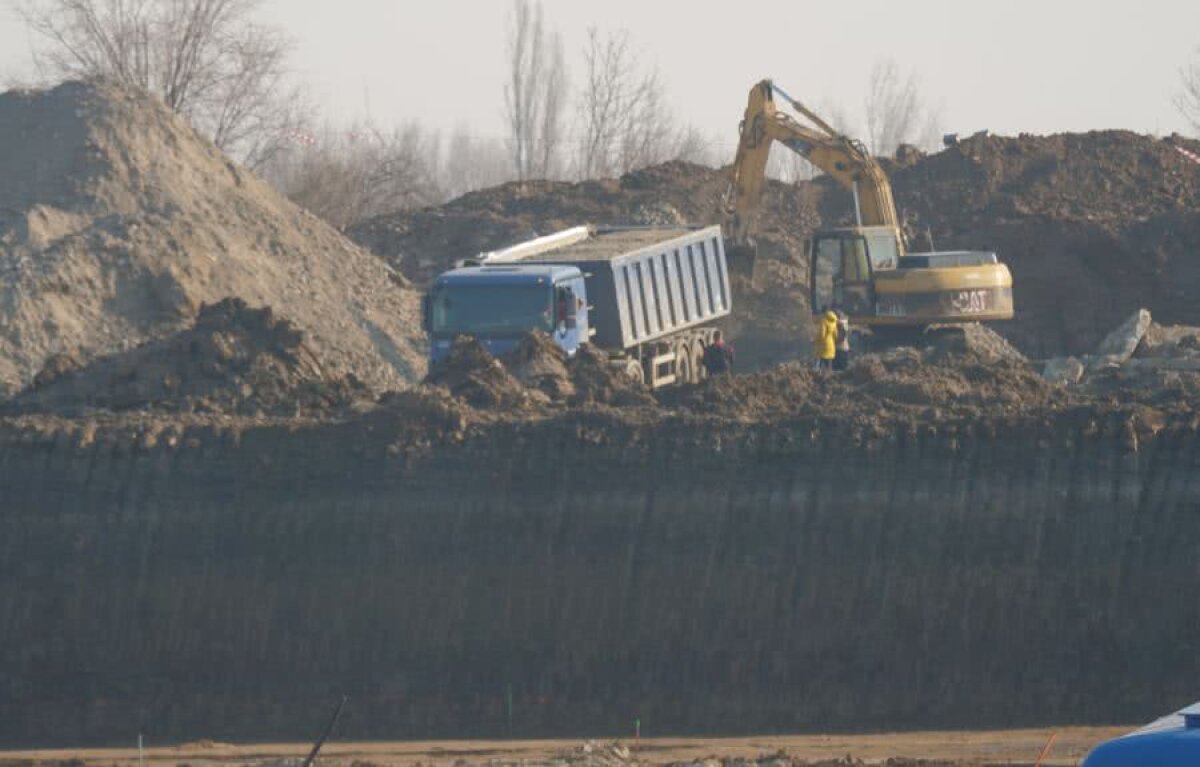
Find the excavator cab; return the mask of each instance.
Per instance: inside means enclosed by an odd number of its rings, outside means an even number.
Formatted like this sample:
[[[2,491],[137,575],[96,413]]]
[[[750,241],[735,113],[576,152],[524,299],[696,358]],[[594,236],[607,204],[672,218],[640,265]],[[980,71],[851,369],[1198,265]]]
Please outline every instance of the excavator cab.
[[[812,277],[810,281],[810,306],[813,313],[820,313],[826,308],[841,307],[856,324],[867,321],[876,314],[875,276],[876,272],[896,269],[900,251],[899,232],[893,227],[855,227],[817,231],[808,245]]]

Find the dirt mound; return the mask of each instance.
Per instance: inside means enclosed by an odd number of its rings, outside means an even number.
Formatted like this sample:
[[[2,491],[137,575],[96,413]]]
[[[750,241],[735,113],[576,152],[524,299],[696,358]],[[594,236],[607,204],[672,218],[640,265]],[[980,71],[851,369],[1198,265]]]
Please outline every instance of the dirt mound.
[[[1020,363],[1028,363],[1028,358],[992,328],[976,323],[952,326],[939,326],[928,329],[925,334],[924,343],[932,354],[939,357],[972,357],[981,361],[1002,361]]]
[[[620,406],[654,405],[655,400],[643,385],[622,374],[620,370],[611,366],[605,353],[589,345],[580,347],[571,363],[570,370],[575,391],[570,404],[577,405],[600,404]]]
[[[434,366],[425,380],[425,384],[446,389],[452,397],[480,410],[501,411],[510,415],[534,415],[546,411],[549,406],[586,406],[590,405],[633,406],[655,405],[655,401],[645,386],[636,383],[609,364],[607,356],[590,345],[582,345],[571,359],[544,332],[534,331],[523,337],[514,349],[499,358],[494,357],[478,340],[470,337],[456,338],[448,354]]]
[[[152,342],[125,353],[102,358],[82,367],[54,356],[35,378],[35,385],[13,400],[10,406],[20,412],[68,412],[92,409],[119,411],[149,409],[186,412],[292,416],[337,414],[372,398],[368,389],[354,377],[327,373],[299,330],[267,308],[252,309],[239,299],[227,299],[217,304],[201,308],[193,327],[166,340]]]
[[[845,374],[814,370],[810,365],[790,364],[750,375],[716,377],[697,387],[665,391],[658,396],[663,405],[710,416],[752,422],[768,422],[779,417],[836,417],[858,422],[884,422],[894,416],[921,418],[949,415],[988,417],[1051,409],[1069,402],[1070,396],[1045,381],[1031,365],[1020,361],[987,359],[972,354],[957,356],[905,347],[885,353],[860,355]]]
[[[0,95],[0,300],[0,383],[11,391],[26,386],[53,355],[67,355],[82,363],[188,328],[200,306],[236,296],[254,306],[270,306],[304,332],[311,350],[328,370],[356,376],[374,388],[393,387],[419,379],[424,367],[417,295],[381,263],[235,165],[154,98],[105,83],[75,81],[47,91],[13,91]]]
[[[511,374],[499,360],[495,357],[474,337],[461,336],[456,338],[446,356],[433,366],[424,382],[429,385],[443,387],[453,396],[464,401],[473,407],[482,409],[521,410],[536,402],[541,404],[549,400],[545,395],[535,396],[534,392]]]
[[[723,171],[683,162],[673,162],[629,173],[619,179],[592,180],[579,183],[539,181],[514,182],[468,194],[437,207],[382,216],[362,222],[349,230],[351,237],[385,259],[417,284],[426,285],[438,272],[450,267],[454,261],[525,239],[585,223],[599,225],[705,223],[719,223],[725,218],[722,201],[728,186],[728,177]],[[793,238],[796,223],[803,218],[803,204],[790,186],[771,181],[765,189],[761,230]],[[794,241],[798,253],[801,241]]]
[[[1200,175],[1194,162],[1185,157],[1176,147],[1197,151],[1200,143],[1176,137],[1167,140],[1121,131],[1096,131],[1083,133],[1012,137],[979,135],[963,140],[951,148],[889,172],[905,201],[921,217],[913,223],[960,224],[977,216],[997,221],[1036,215],[1062,221],[1110,222],[1119,226],[1171,212],[1194,211],[1200,203]]]
[[[535,330],[524,336],[514,349],[502,357],[501,362],[512,375],[525,386],[541,391],[554,401],[563,401],[575,394],[575,387],[568,370],[567,354],[544,332]]]

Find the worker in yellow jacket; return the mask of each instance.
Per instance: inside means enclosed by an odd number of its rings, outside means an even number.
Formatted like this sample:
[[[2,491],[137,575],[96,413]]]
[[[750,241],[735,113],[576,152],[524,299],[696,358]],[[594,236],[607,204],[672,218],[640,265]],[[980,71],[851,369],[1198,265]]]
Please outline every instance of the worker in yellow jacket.
[[[814,349],[819,368],[831,370],[833,366],[833,362],[836,355],[838,332],[838,316],[831,310],[826,310],[821,316],[818,322],[816,334],[814,340]]]

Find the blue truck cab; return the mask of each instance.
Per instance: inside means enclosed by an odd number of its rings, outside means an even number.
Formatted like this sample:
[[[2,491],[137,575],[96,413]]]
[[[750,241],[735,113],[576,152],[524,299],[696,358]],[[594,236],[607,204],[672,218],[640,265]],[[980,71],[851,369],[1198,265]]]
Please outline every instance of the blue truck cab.
[[[543,263],[466,266],[446,272],[436,278],[424,300],[423,319],[430,341],[430,359],[433,365],[446,356],[455,337],[463,335],[476,337],[495,357],[508,352],[531,330],[543,330],[571,357],[581,344],[589,338],[589,318],[584,274],[577,266]]]

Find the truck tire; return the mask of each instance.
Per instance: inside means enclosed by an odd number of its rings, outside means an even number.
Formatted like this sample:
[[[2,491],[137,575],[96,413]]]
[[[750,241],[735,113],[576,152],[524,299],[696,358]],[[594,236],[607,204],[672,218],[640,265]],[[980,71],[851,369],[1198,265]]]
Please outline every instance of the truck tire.
[[[697,339],[692,345],[692,357],[695,362],[693,369],[693,383],[700,383],[707,378],[707,370],[703,363],[705,346],[701,340]]]
[[[696,361],[693,356],[691,350],[691,345],[686,343],[681,343],[675,349],[676,361],[675,365],[676,385],[689,385],[695,383],[695,369]]]

